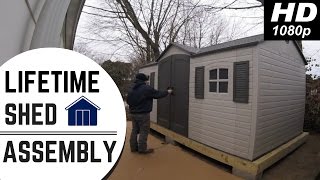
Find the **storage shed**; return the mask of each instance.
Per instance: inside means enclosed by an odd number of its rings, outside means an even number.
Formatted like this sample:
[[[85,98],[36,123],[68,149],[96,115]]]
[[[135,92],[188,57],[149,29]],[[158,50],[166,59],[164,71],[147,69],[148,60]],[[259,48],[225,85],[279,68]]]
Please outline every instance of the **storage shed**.
[[[191,139],[211,147],[249,160],[253,160],[287,142],[303,132],[304,111],[305,103],[305,69],[306,61],[298,44],[294,41],[264,41],[263,35],[258,35],[199,49],[173,43],[168,46],[156,61],[141,68],[140,72],[150,75],[150,84],[157,89],[163,90],[170,86],[174,87],[174,94],[162,99],[155,100],[151,114],[151,121]]]

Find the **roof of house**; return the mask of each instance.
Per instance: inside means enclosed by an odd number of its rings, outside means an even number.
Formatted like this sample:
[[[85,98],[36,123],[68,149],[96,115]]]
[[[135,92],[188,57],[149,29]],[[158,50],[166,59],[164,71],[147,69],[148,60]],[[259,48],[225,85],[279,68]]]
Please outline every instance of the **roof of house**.
[[[82,96],[75,101],[65,108],[67,110],[79,102],[79,101],[84,100],[90,104],[97,109],[100,110],[100,107],[95,104],[91,101],[85,97],[83,96]]]
[[[190,56],[195,57],[204,55],[223,50],[233,49],[238,48],[256,45],[264,41],[264,36],[265,35],[262,34],[249,37],[239,39],[223,43],[210,46],[202,48],[196,48],[183,45],[176,43],[171,43],[161,54],[157,59],[156,62],[153,62],[142,67],[146,67],[151,66],[157,64],[157,63],[170,48],[170,47],[174,46],[190,54]],[[307,62],[303,54],[301,49],[295,40],[294,43],[303,59],[304,63],[307,64]]]

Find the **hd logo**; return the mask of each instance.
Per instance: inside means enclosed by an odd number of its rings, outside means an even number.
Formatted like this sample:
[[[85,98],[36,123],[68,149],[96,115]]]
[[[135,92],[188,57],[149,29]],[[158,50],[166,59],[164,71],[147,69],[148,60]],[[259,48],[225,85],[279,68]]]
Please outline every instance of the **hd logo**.
[[[320,40],[320,34],[318,33],[320,29],[319,25],[320,19],[318,13],[318,9],[320,6],[320,1],[316,0],[269,0],[265,3],[265,7],[264,11],[265,13],[264,20],[265,24],[264,25],[265,39],[268,40]]]
[[[23,179],[28,180],[75,179],[79,180],[100,179],[108,177],[119,159],[123,149],[126,130],[126,122],[125,111],[121,95],[117,87],[111,78],[97,63],[82,55],[72,51],[54,48],[46,48],[28,51],[13,58],[0,67],[0,98],[0,179],[9,180]]]

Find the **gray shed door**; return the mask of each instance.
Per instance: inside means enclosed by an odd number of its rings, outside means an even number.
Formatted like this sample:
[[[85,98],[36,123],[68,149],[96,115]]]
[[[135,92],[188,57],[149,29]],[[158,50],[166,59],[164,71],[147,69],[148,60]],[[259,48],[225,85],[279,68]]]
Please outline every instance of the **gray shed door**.
[[[160,61],[158,67],[159,76],[158,82],[159,82],[158,86],[160,90],[168,89],[166,87],[174,87],[174,94],[162,99],[158,99],[158,124],[163,126],[185,136],[188,136],[188,124],[189,90],[189,81],[190,61],[190,57],[186,55],[172,55]]]
[[[171,69],[171,56],[160,61],[158,65],[158,89],[161,90],[166,90],[168,86],[169,88],[171,85],[171,79],[170,75]],[[171,111],[170,105],[171,99],[171,95],[168,96],[164,98],[158,99],[157,104],[157,123],[162,126],[168,128],[170,127],[169,122]]]

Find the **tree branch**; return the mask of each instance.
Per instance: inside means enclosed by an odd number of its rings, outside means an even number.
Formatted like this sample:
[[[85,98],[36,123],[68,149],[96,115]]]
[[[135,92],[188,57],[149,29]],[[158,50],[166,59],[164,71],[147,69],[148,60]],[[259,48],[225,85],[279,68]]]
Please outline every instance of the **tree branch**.
[[[91,15],[105,18],[119,18],[119,16],[111,16],[103,15],[95,13],[85,12],[87,11],[83,11],[81,12],[89,15]]]

